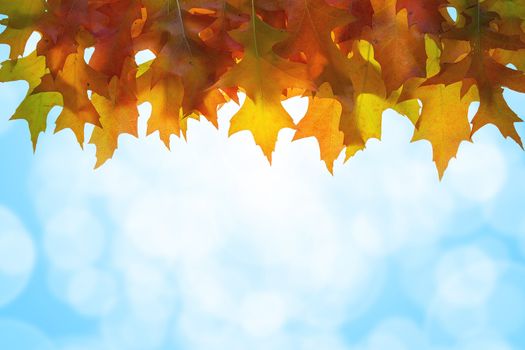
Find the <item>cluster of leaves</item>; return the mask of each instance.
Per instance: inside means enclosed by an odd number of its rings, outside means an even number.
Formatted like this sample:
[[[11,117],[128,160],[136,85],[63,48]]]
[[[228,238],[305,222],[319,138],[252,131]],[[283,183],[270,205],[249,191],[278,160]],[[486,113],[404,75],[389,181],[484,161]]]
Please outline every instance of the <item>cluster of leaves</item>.
[[[408,117],[414,126],[414,140],[426,139],[432,144],[435,163],[441,176],[462,141],[471,140],[472,134],[488,123],[495,125],[503,135],[522,145],[514,124],[520,120],[503,98],[503,87],[525,93],[525,2],[520,0],[48,0],[0,0],[0,12],[5,29],[0,35],[0,42],[10,46],[10,58],[0,68],[0,81],[26,80],[30,86],[27,95],[12,118],[27,120],[34,146],[46,125],[47,115],[54,106],[62,106],[55,130],[71,129],[82,146],[84,142],[84,130],[87,123],[95,126],[89,142],[97,147],[98,166],[113,156],[121,134],[137,135],[138,104],[151,102],[152,114],[148,123],[148,133],[157,132],[168,147],[171,135],[185,136],[188,118],[205,118],[217,127],[217,108],[229,100],[237,101],[237,91],[245,92],[247,98],[231,121],[230,134],[245,130],[250,131],[270,162],[279,131],[284,128],[296,129],[295,138],[315,137],[318,141],[322,158],[331,172],[336,158],[345,150],[347,159],[365,147],[367,140],[381,137],[382,111],[391,108]],[[282,100],[295,95],[309,96],[309,108],[304,118],[296,125],[282,106]],[[35,52],[23,57],[27,41],[34,31],[42,35]],[[156,58],[139,66],[135,59],[137,53],[149,49]],[[471,122],[467,115],[472,102],[480,102],[479,109]],[[94,49],[93,57],[85,61],[86,49]]]

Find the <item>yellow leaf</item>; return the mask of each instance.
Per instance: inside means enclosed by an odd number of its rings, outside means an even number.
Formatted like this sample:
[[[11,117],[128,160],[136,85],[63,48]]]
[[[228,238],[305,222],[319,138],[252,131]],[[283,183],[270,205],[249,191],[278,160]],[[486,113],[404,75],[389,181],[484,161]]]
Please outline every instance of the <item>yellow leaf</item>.
[[[294,88],[313,89],[312,85],[308,80],[307,66],[285,60],[274,53],[272,48],[278,42],[283,40],[287,34],[270,26],[262,21],[253,13],[252,18],[247,28],[233,32],[232,35],[235,39],[244,44],[245,50],[243,59],[223,76],[217,83],[217,87],[225,88],[239,85],[246,93],[247,97],[239,112],[232,119],[229,135],[248,129],[253,135],[255,140],[271,163],[272,156],[279,131],[283,128],[295,128],[293,121],[281,104],[282,91],[290,87]]]
[[[161,139],[168,148],[170,147],[170,135],[175,135],[180,136],[181,128],[180,122],[181,116],[181,105],[184,91],[180,77],[172,75],[166,77],[155,84],[151,90],[148,101],[149,100],[152,106],[152,111],[151,116],[148,122],[148,126],[147,133],[148,135],[158,130]]]
[[[88,97],[88,90],[92,90],[99,95],[107,95],[108,88],[106,78],[100,73],[94,70],[86,64],[80,51],[79,53],[69,55],[66,60],[63,70],[59,72],[56,81],[56,89],[63,95],[64,103],[64,107],[62,112],[57,119],[55,132],[68,128],[73,131],[81,147],[84,142],[84,128],[87,122],[100,127],[99,114]]]
[[[27,96],[17,109],[15,113],[11,118],[13,120],[17,120],[22,119],[27,121],[29,127],[34,152],[36,149],[39,134],[45,131],[47,126],[47,118],[50,111],[53,107],[62,105],[63,103],[62,97],[59,93],[53,92],[41,92],[43,93],[32,94]]]
[[[3,62],[0,71],[0,82],[25,80],[29,85],[28,94],[31,94],[36,87],[41,83],[42,78],[47,72],[45,56],[37,56],[36,51],[27,56],[9,61]]]
[[[309,107],[307,112],[303,119],[298,123],[296,132],[294,138],[296,140],[307,137],[315,137],[319,143],[321,158],[325,163],[330,173],[333,173],[333,164],[344,148],[344,134],[339,129],[342,107],[339,101],[335,99],[330,84],[326,83],[320,87],[318,92],[314,98],[310,97]]]
[[[431,142],[433,150],[433,159],[436,164],[440,178],[442,177],[447,166],[451,158],[455,157],[458,149],[461,142],[471,140],[471,127],[468,118],[468,110],[471,103],[475,97],[474,89],[471,89],[462,99],[461,95],[462,83],[456,83],[448,86],[442,85],[423,86],[415,92],[423,104],[421,115],[416,125],[416,129],[413,137],[413,141],[425,139]]]
[[[473,134],[487,124],[492,124],[496,126],[504,137],[508,137],[512,139],[522,147],[523,147],[522,141],[515,128],[515,124],[522,121],[515,112],[511,110],[504,98],[502,88],[489,86],[480,89],[480,96],[481,96],[479,109],[472,121],[473,126],[472,133]]]
[[[96,126],[91,136],[90,143],[95,145],[97,149],[97,162],[95,167],[99,167],[112,157],[115,151],[118,147],[118,139],[121,134],[129,134],[137,137],[137,128],[138,114],[136,93],[133,79],[136,74],[136,66],[129,59],[124,68],[123,77],[128,79],[123,81],[114,76],[109,85],[109,98],[93,93],[92,103],[100,115],[100,126]]]

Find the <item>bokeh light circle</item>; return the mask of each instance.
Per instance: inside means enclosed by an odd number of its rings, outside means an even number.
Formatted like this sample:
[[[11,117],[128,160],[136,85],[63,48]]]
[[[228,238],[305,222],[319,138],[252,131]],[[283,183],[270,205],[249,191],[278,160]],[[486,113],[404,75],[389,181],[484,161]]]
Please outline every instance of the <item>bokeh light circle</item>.
[[[43,332],[32,326],[18,321],[5,319],[0,319],[0,349],[11,350],[57,350],[57,349],[47,336]]]
[[[28,282],[34,267],[36,256],[34,244],[30,236],[27,232],[18,218],[10,211],[0,206],[0,302],[0,306],[6,305],[15,299],[24,289]]]

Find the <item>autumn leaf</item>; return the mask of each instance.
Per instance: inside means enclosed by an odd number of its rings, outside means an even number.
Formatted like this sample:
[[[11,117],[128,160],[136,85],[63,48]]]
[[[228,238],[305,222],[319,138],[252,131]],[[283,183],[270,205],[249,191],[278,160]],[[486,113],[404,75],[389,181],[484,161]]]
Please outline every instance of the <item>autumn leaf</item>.
[[[38,19],[44,14],[45,4],[44,0],[21,0],[17,1],[4,1],[0,2],[0,14],[8,17],[0,20],[0,24],[6,25],[5,30],[0,35],[0,43],[9,45],[11,49],[10,55],[11,59],[16,59],[24,53],[25,47],[28,40],[32,33],[37,30]]]
[[[181,79],[176,76],[171,76],[160,81],[151,89],[149,101],[152,103],[152,114],[148,122],[148,135],[158,130],[161,139],[168,148],[170,147],[170,136],[175,135],[180,136],[181,128],[180,119],[183,117],[181,107],[182,109],[183,88]]]
[[[381,138],[381,130],[382,114],[386,107],[386,100],[387,94],[385,85],[381,77],[382,70],[379,64],[375,59],[374,49],[372,45],[365,41],[354,41],[353,55],[350,60],[352,68],[351,77],[354,88],[354,108],[352,113],[357,125],[362,140],[365,144],[371,138]]]
[[[500,87],[491,87],[480,90],[480,106],[473,120],[473,128],[472,133],[474,133],[485,125],[492,124],[498,128],[503,136],[511,138],[518,144],[523,147],[521,139],[516,130],[515,123],[523,121],[518,116],[508,105],[503,96],[503,89]]]
[[[525,93],[525,73],[508,68],[504,62],[498,62],[493,55],[494,50],[520,50],[525,48],[525,44],[516,33],[501,33],[497,28],[498,16],[490,2],[482,3],[472,0],[453,0],[449,1],[459,10],[460,19],[455,27],[442,34],[448,41],[446,45],[452,47],[448,51],[452,50],[456,51],[458,47],[464,48],[465,52],[456,52],[457,59],[451,63],[451,55],[446,52],[442,56],[449,59],[443,63],[443,68],[440,73],[430,79],[424,84],[451,84],[459,81],[463,82],[462,95],[475,84],[479,92],[480,109],[473,120],[474,132],[490,123],[494,124],[505,137],[510,137],[521,145],[521,140],[514,127],[514,123],[521,121],[504,100],[502,87],[507,87]],[[468,46],[459,44],[469,42]]]
[[[97,162],[96,167],[100,166],[113,156],[114,152],[118,147],[118,138],[123,134],[129,134],[137,137],[137,127],[138,115],[136,89],[134,84],[136,75],[137,68],[135,62],[129,60],[125,62],[121,78],[114,76],[109,84],[109,98],[96,94],[93,95],[92,102],[94,107],[100,115],[99,122],[101,126],[96,126],[91,136],[90,142],[96,146],[97,150]]]
[[[84,142],[84,128],[87,123],[98,126],[100,126],[100,116],[93,104],[88,95],[88,90],[101,95],[107,95],[108,86],[106,84],[106,77],[101,73],[94,70],[86,64],[82,55],[82,51],[69,55],[64,65],[64,68],[59,73],[55,81],[55,89],[63,96],[64,104],[63,109],[56,122],[56,132],[66,129],[71,129],[75,135],[81,147]]]
[[[306,114],[298,124],[294,139],[295,140],[301,139],[307,137],[315,137],[319,143],[321,159],[324,161],[328,170],[333,174],[333,164],[344,148],[344,135],[339,128],[342,109],[340,102],[334,97],[332,89],[328,83],[324,83],[319,89],[318,93],[314,97],[310,97],[310,106]]]
[[[28,94],[31,94],[36,87],[41,83],[42,78],[46,73],[47,69],[46,68],[45,57],[37,56],[36,52],[34,52],[26,57],[20,58],[2,63],[0,70],[0,82],[21,81],[25,81],[29,84]]]
[[[400,88],[403,83],[412,78],[425,77],[425,62],[426,60],[424,42],[424,36],[417,30],[415,26],[410,26],[408,20],[408,12],[406,8],[403,8],[398,12],[396,8],[396,0],[370,0],[374,10],[374,18],[372,26],[366,30],[363,36],[367,40],[373,44],[375,49],[377,61],[381,64],[384,80],[388,95],[392,92]]]
[[[239,131],[248,130],[253,134],[255,141],[261,148],[266,157],[271,162],[279,131],[284,128],[295,128],[293,121],[281,104],[281,92],[288,87],[312,89],[313,85],[307,80],[308,75],[305,65],[287,61],[274,53],[273,46],[277,43],[284,40],[286,34],[270,26],[262,21],[252,11],[252,17],[247,27],[242,30],[235,31],[232,35],[236,40],[244,45],[244,55],[241,61],[218,80],[217,87],[225,87],[238,86],[246,92],[246,98],[240,110],[232,118],[229,134],[231,135]]]
[[[14,114],[11,118],[13,120],[17,120],[22,119],[28,122],[34,152],[36,150],[39,134],[45,132],[47,127],[47,117],[52,108],[63,105],[63,100],[61,94],[54,92],[41,92],[43,93],[32,94],[26,97],[26,98],[19,106]]]
[[[415,94],[422,102],[423,106],[420,118],[417,123],[413,138],[413,141],[424,139],[429,141],[432,145],[434,158],[438,171],[441,178],[451,158],[455,157],[458,149],[461,142],[471,140],[471,126],[468,119],[468,110],[470,105],[473,100],[473,94],[472,90],[464,96],[461,95],[462,83],[457,83],[447,86],[443,85],[425,86],[416,90]]]
[[[54,107],[63,105],[62,97],[59,93],[53,92],[40,92],[34,93],[36,87],[40,85],[43,77],[47,74],[48,70],[46,67],[44,57],[38,56],[33,52],[29,56],[9,61],[3,64],[0,70],[0,82],[19,81],[26,81],[29,85],[27,94],[25,98],[18,107],[11,119],[16,120],[22,119],[28,122],[29,129],[33,146],[33,150],[36,150],[37,143],[39,135],[46,130],[47,124],[47,117],[50,111]]]
[[[334,29],[353,21],[354,19],[351,13],[330,5],[324,0],[311,0],[301,1],[290,0],[282,2],[288,16],[288,30],[290,34],[289,38],[277,45],[277,51],[284,56],[300,61],[304,60],[308,67],[310,77],[314,79],[323,74],[328,81],[335,75],[344,76],[347,69],[346,57],[337,47],[331,38],[331,34]],[[305,55],[305,59],[301,59],[301,55]]]

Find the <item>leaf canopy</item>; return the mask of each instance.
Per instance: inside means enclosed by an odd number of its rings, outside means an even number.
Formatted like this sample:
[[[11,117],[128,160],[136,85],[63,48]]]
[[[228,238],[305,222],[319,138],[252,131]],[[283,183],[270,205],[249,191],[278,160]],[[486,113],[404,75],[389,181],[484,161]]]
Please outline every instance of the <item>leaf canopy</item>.
[[[95,127],[88,141],[97,147],[97,167],[113,157],[122,133],[137,136],[138,104],[151,102],[152,114],[148,123],[148,134],[156,132],[168,148],[171,136],[186,136],[188,118],[198,119],[202,116],[218,128],[217,109],[228,100],[238,101],[237,92],[247,94],[243,104],[231,120],[229,134],[249,131],[270,162],[280,131],[285,128],[295,130],[294,140],[312,137],[319,143],[320,155],[331,173],[335,159],[345,150],[347,159],[366,146],[368,139],[381,138],[382,113],[390,108],[407,117],[414,126],[413,141],[426,140],[431,143],[440,178],[463,141],[472,141],[472,134],[492,123],[505,137],[523,145],[514,125],[522,120],[503,98],[504,88],[525,93],[525,4],[521,1],[489,0],[93,0],[0,0],[0,23],[5,27],[0,34],[0,43],[10,46],[10,56],[0,67],[0,82],[23,80],[29,84],[28,93],[11,119],[26,119],[34,148],[40,134],[46,130],[48,113],[55,105],[63,108],[56,122],[56,131],[70,129],[82,147],[85,141],[84,129],[88,123]],[[283,100],[297,94],[308,97],[309,105],[305,117],[296,124],[281,104]],[[34,31],[42,35],[35,52],[23,56],[27,42]],[[137,65],[136,54],[148,49],[155,55],[151,61]],[[468,117],[469,106],[479,101],[479,108],[471,122]],[[88,48],[93,51],[91,59],[85,59]]]

